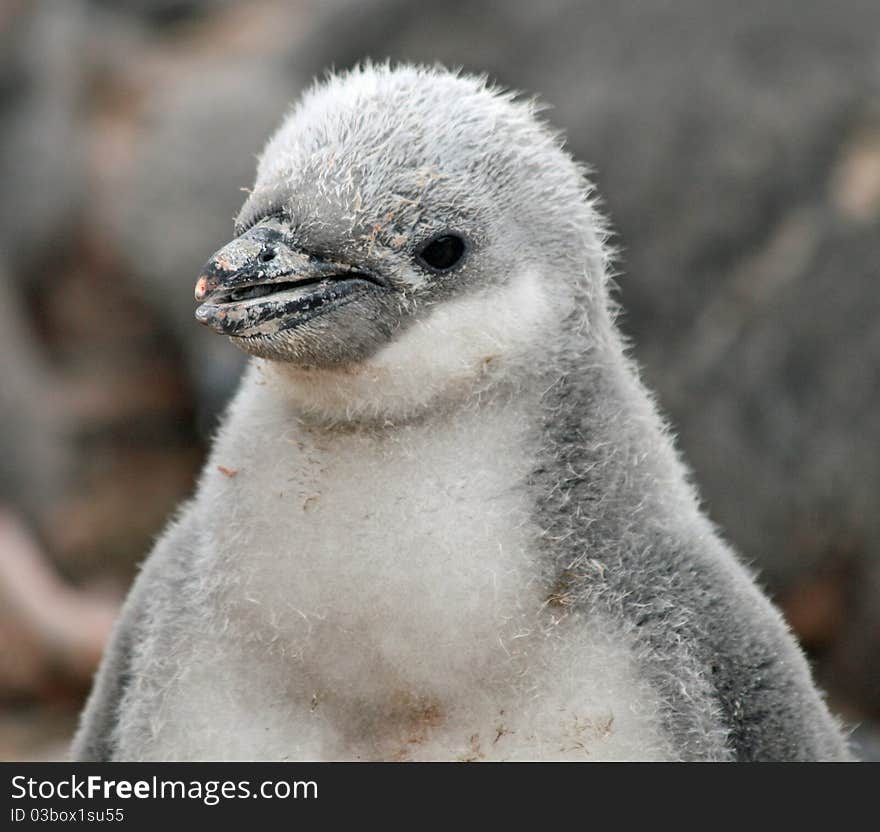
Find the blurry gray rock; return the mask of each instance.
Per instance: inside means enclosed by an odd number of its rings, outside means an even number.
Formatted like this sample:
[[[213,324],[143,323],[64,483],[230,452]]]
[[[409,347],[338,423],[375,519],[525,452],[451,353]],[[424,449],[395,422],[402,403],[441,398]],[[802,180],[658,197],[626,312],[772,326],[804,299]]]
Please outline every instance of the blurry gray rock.
[[[0,353],[3,357],[0,372],[0,501],[35,520],[60,490],[65,466],[65,453],[56,411],[60,392],[39,347],[23,292],[36,280],[45,279],[45,265],[53,260],[75,227],[84,189],[83,160],[83,133],[80,108],[84,77],[81,47],[87,38],[83,3],[73,0],[68,3],[41,2],[13,5],[0,12],[0,179],[4,186],[0,202]]]
[[[57,410],[59,392],[56,388],[57,379],[52,375],[35,345],[26,323],[27,317],[8,272],[0,265],[0,353],[3,357],[0,387],[0,507],[12,508],[33,520],[40,517],[47,503],[59,493],[64,472],[65,453]]]
[[[10,271],[6,279],[20,280],[34,263],[47,255],[71,230],[77,219],[76,212],[84,191],[82,115],[79,111],[84,74],[82,48],[87,36],[87,23],[82,3],[74,0],[65,3],[35,2],[4,10],[0,19],[0,180],[4,184],[0,203],[0,248]]]
[[[89,0],[95,14],[99,15],[103,14],[128,15],[154,26],[161,26],[184,22],[189,23],[203,15],[208,14],[229,4],[231,0]]]

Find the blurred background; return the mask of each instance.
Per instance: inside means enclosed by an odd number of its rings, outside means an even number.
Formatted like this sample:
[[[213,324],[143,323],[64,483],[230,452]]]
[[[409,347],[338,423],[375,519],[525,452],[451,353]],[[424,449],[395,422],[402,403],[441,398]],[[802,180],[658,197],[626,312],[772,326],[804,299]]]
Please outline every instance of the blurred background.
[[[190,492],[218,414],[234,389],[243,360],[234,348],[194,323],[192,289],[201,263],[231,236],[232,223],[263,143],[302,88],[329,67],[344,68],[365,57],[435,61],[489,74],[500,83],[540,95],[576,156],[589,163],[617,235],[623,326],[702,489],[707,508],[780,606],[806,649],[834,710],[852,724],[863,756],[880,759],[880,268],[880,4],[874,0],[674,0],[484,0],[435,2],[355,0],[0,0],[0,754],[2,760],[61,759],[119,602],[139,563],[178,502]]]

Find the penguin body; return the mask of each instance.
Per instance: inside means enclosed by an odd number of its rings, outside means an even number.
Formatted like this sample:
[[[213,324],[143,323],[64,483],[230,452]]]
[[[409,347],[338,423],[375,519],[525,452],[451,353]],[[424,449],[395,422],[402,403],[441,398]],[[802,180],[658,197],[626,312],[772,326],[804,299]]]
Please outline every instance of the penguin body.
[[[239,223],[239,237],[213,257],[197,285],[198,318],[255,356],[217,438],[195,495],[157,545],[132,591],[73,745],[77,759],[610,760],[846,759],[846,742],[811,681],[804,658],[778,614],[704,517],[665,428],[613,328],[602,231],[581,173],[529,109],[477,81],[433,69],[366,67],[316,88],[270,141]]]
[[[589,740],[598,758],[665,757],[671,750],[661,734],[654,695],[645,688],[639,713],[617,708],[638,688],[637,671],[624,638],[612,636],[614,623],[595,616],[593,637],[576,637],[575,626],[547,607],[542,566],[535,554],[525,481],[531,464],[524,414],[513,408],[479,409],[447,419],[376,431],[339,431],[298,425],[285,400],[261,374],[252,370],[219,438],[195,503],[163,548],[176,560],[192,516],[216,512],[223,525],[200,527],[197,551],[184,551],[184,561],[211,553],[200,565],[172,562],[160,570],[188,572],[183,585],[168,585],[168,604],[149,642],[140,645],[139,668],[116,729],[120,756],[165,759],[579,759]],[[239,437],[257,424],[260,435],[286,437],[283,458],[275,441],[259,441],[244,449]],[[221,595],[223,623],[203,611]],[[267,562],[266,552],[289,549],[297,541],[288,558]],[[575,685],[565,680],[580,665]],[[603,668],[595,683],[588,668]]]

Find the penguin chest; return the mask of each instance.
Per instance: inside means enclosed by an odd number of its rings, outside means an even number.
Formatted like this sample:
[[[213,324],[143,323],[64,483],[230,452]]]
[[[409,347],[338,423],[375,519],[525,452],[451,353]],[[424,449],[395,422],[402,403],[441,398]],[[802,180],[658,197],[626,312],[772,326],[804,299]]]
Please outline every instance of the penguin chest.
[[[548,602],[554,584],[542,557],[529,482],[534,465],[527,420],[512,410],[481,411],[447,422],[408,426],[378,433],[312,431],[279,419],[257,422],[245,411],[251,433],[233,429],[221,436],[200,489],[201,517],[212,511],[222,522],[202,527],[199,572],[208,593],[188,603],[212,607],[195,615],[208,622],[191,641],[195,653],[164,692],[162,712],[168,719],[149,751],[160,759],[663,759],[671,754],[659,723],[659,703],[639,671],[627,639],[611,621],[559,610]]]
[[[384,696],[391,691],[426,691],[441,696],[511,670],[509,666],[538,627],[545,595],[527,482],[534,463],[528,451],[524,421],[515,412],[467,414],[449,422],[408,426],[382,433],[295,431],[280,446],[267,447],[262,458],[238,465],[232,449],[225,465],[240,472],[220,484],[229,494],[222,502],[235,507],[235,534],[217,540],[234,595],[231,604],[252,639],[256,632],[296,663],[299,676],[317,691],[341,690],[354,697]],[[248,468],[260,471],[263,481],[257,489],[248,484]]]

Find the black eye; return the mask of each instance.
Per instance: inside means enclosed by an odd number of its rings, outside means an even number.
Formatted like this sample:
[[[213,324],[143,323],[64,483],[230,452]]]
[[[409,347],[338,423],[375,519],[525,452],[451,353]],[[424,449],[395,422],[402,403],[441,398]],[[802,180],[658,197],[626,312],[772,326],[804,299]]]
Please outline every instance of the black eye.
[[[450,270],[460,262],[466,251],[467,246],[463,238],[457,234],[451,233],[445,233],[434,238],[422,247],[416,255],[417,260],[423,265],[435,272],[442,272]]]

